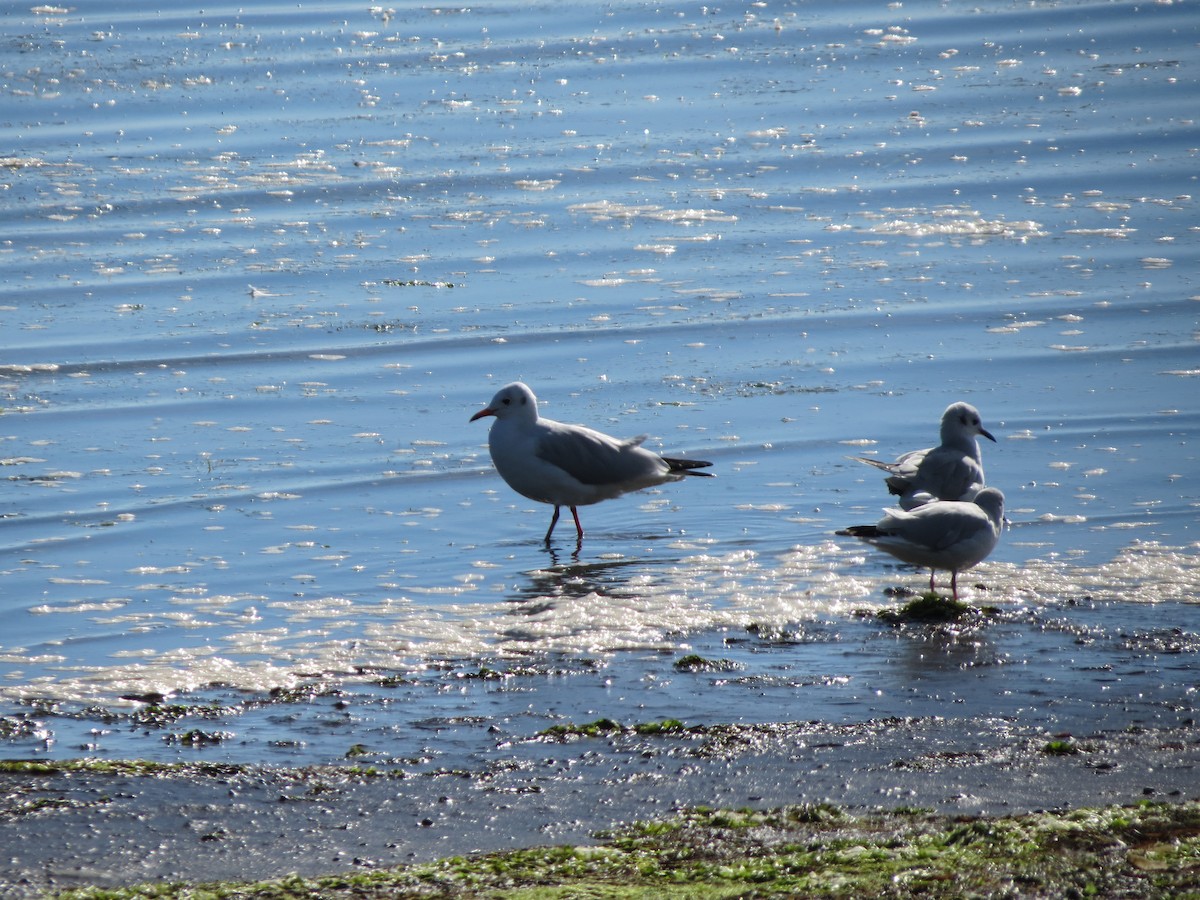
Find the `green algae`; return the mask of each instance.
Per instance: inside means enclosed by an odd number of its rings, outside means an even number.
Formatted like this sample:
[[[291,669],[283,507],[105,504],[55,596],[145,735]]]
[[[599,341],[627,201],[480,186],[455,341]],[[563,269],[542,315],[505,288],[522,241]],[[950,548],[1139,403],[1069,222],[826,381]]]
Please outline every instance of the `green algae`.
[[[996,614],[997,610],[993,607],[977,607],[934,592],[926,592],[895,608],[880,609],[876,614],[880,620],[890,625],[919,624],[934,625],[957,624],[976,624]]]
[[[582,724],[567,723],[552,726],[539,732],[539,736],[552,738],[591,737],[623,733],[624,727],[610,718],[601,718],[590,723]]]
[[[1041,748],[1041,752],[1047,755],[1058,756],[1074,755],[1080,753],[1081,749],[1076,743],[1069,739],[1057,739],[1046,742]]]
[[[953,817],[909,809],[859,815],[824,804],[787,807],[769,811],[694,809],[671,819],[637,824],[601,836],[598,845],[536,848],[316,878],[289,877],[250,884],[149,884],[117,890],[81,889],[57,895],[62,900],[134,900],[138,898],[254,898],[288,900],[303,898],[434,898],[468,896],[498,900],[549,900],[554,897],[718,900],[729,897],[993,896],[1024,897],[1065,896],[1200,897],[1200,801],[1174,804],[1156,802],[1000,817]]]
[[[677,671],[698,673],[709,672],[725,672],[734,671],[742,668],[739,664],[727,659],[709,659],[696,654],[689,654],[675,661],[673,666]]]
[[[682,734],[687,730],[682,722],[676,719],[668,719],[625,726],[609,718],[601,718],[590,723],[580,724],[568,723],[551,726],[538,733],[538,737],[562,740],[581,737],[594,737],[633,734],[648,736],[667,734]]]
[[[643,735],[676,734],[682,733],[685,729],[684,725],[680,720],[671,718],[654,722],[640,723],[634,725],[633,730],[636,734]]]

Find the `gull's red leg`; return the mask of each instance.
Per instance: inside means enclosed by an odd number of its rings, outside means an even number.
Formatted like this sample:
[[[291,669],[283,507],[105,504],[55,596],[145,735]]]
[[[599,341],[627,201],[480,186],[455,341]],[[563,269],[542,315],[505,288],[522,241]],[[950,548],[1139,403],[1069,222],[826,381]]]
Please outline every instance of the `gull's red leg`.
[[[560,507],[555,504],[553,515],[547,532],[544,539],[545,544],[549,544],[551,536],[560,514]]]

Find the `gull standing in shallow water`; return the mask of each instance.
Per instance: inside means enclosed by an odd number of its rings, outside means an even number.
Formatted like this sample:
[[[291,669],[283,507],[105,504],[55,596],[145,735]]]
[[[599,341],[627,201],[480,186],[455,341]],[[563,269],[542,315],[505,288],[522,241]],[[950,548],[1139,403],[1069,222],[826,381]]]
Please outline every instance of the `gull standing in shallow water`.
[[[621,494],[679,480],[689,475],[710,476],[693,470],[710,466],[710,462],[662,457],[640,446],[646,436],[620,440],[581,425],[566,424],[539,417],[536,397],[527,385],[517,381],[500,389],[485,408],[471,416],[470,422],[490,415],[496,418],[489,431],[489,450],[496,469],[508,485],[527,498],[555,506],[545,541],[548,545],[562,506],[569,506],[575,521],[579,541],[584,537],[576,507],[616,497]]]
[[[997,488],[982,488],[972,501],[933,501],[909,511],[898,509],[885,511],[884,517],[875,525],[852,526],[835,534],[859,538],[905,562],[931,569],[930,591],[935,592],[935,576],[938,569],[952,571],[952,597],[957,601],[957,573],[972,567],[987,557],[996,546],[1002,529],[1004,496]]]
[[[942,416],[940,432],[941,443],[938,447],[909,451],[890,463],[866,457],[850,457],[855,460],[871,465],[888,473],[885,481],[891,494],[898,496],[901,508],[911,510],[933,500],[971,500],[986,484],[977,435],[995,442],[995,438],[982,425],[979,410],[966,402],[956,402],[947,407]]]

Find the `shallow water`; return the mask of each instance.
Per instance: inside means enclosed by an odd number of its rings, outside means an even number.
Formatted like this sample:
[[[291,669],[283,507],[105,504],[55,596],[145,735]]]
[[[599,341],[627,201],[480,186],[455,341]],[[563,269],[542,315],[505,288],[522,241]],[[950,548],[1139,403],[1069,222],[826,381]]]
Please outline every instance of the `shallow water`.
[[[555,672],[530,728],[596,677],[645,684],[655,664],[756,631],[802,633],[805,640],[755,644],[791,694],[799,665],[811,714],[752,686],[710,710],[705,690],[673,693],[661,713],[689,719],[831,717],[847,690],[911,676],[913,645],[853,616],[890,602],[883,587],[921,588],[925,576],[832,534],[889,504],[881,479],[847,455],[896,453],[935,442],[939,412],[956,398],[976,403],[999,444],[983,447],[989,482],[1005,490],[1011,527],[990,559],[966,580],[1019,623],[987,635],[993,654],[1029,666],[1042,630],[1067,615],[1109,666],[1124,634],[1179,630],[1177,649],[1133,654],[1149,681],[1185,683],[1174,663],[1194,658],[1197,631],[1197,257],[1197,17],[1185,3],[759,4],[719,7],[632,4],[378,8],[337,3],[180,7],[165,12],[90,2],[6,14],[0,116],[10,137],[0,175],[0,461],[7,485],[0,553],[0,688],[8,713],[41,717],[9,742],[9,754],[175,756],[180,747],[124,725],[107,733],[79,708],[134,709],[145,694],[237,705],[313,684],[368,697],[385,729],[488,707],[494,691],[466,689],[458,674],[527,661]],[[581,510],[588,534],[578,552],[564,527],[550,551],[540,545],[550,512],[512,494],[489,467],[485,423],[467,423],[500,384],[519,378],[535,387],[547,415],[628,435],[648,433],[652,447],[713,460],[716,475]],[[362,725],[330,726],[318,699],[307,713],[230,714],[227,739],[184,751],[214,758],[338,759]],[[660,711],[607,690],[561,713],[647,720]],[[1062,694],[1091,697],[1091,666],[1054,655]],[[418,680],[402,705],[371,686],[386,675]],[[847,716],[909,714],[856,700]],[[984,676],[975,703],[1008,688]],[[939,667],[974,665],[935,647]]]

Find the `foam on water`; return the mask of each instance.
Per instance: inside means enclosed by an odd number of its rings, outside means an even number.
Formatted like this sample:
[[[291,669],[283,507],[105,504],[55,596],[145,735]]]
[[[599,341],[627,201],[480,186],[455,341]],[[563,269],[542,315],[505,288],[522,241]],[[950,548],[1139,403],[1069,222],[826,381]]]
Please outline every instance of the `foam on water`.
[[[817,622],[829,627],[887,603],[884,589],[898,584],[920,591],[925,576],[881,566],[868,550],[829,542],[792,548],[770,558],[750,549],[721,555],[689,549],[680,541],[655,561],[615,555],[589,563],[568,562],[522,573],[523,584],[509,585],[507,570],[483,569],[438,589],[418,586],[376,601],[308,592],[290,601],[259,596],[174,595],[167,610],[139,613],[130,599],[33,610],[45,616],[83,617],[89,637],[46,641],[41,648],[13,648],[5,662],[34,665],[40,674],[33,682],[10,682],[28,674],[13,670],[3,691],[9,698],[56,697],[103,704],[118,695],[175,694],[219,683],[245,692],[297,687],[318,673],[352,682],[379,671],[419,672],[432,661],[463,659],[516,659],[538,654],[596,657],[632,650],[687,649],[690,634],[730,631],[787,632]],[[1022,563],[986,562],[964,578],[965,596],[975,602],[1012,609],[1069,603],[1160,604],[1196,596],[1200,586],[1200,553],[1136,541],[1104,565],[1078,565],[1056,554]],[[165,648],[152,635],[162,629],[193,633],[187,644]],[[123,635],[145,635],[155,646],[119,650]],[[99,660],[80,644],[100,644]]]

